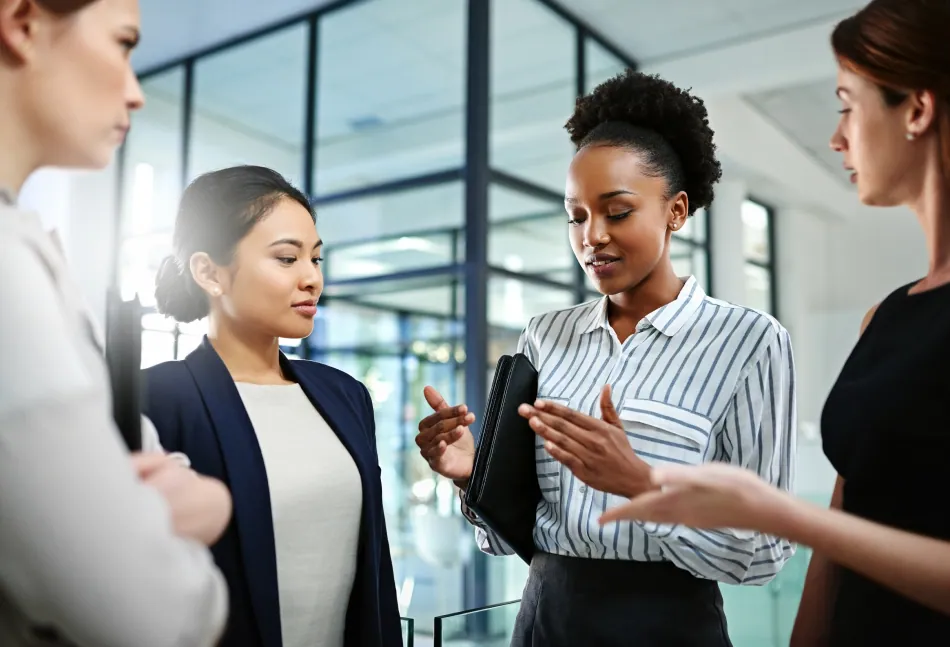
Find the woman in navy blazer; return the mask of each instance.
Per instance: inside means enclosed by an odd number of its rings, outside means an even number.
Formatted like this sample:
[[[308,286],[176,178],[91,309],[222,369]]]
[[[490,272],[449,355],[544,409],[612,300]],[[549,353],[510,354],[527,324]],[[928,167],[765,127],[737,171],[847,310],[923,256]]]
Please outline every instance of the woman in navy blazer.
[[[174,255],[164,261],[155,286],[158,310],[186,323],[209,314],[209,335],[185,360],[165,363],[146,370],[146,412],[157,428],[164,450],[185,453],[195,471],[221,479],[230,487],[234,504],[234,520],[211,552],[230,585],[230,619],[221,647],[380,646],[402,645],[395,585],[383,511],[372,402],[365,385],[345,373],[315,362],[290,360],[279,351],[278,339],[309,336],[322,286],[319,254],[321,247],[310,202],[277,173],[264,168],[243,166],[215,172],[196,179],[183,194],[174,232]]]

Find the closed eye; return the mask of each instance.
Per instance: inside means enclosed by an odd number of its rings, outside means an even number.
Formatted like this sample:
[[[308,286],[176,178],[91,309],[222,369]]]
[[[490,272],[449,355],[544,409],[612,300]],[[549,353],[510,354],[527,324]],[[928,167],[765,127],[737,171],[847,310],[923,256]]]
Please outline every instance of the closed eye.
[[[316,257],[312,259],[313,264],[315,265],[319,265],[325,260],[321,257]]]
[[[296,257],[278,257],[278,261],[285,265],[291,265],[297,261]]]
[[[613,220],[621,220],[629,216],[632,212],[632,209],[627,211],[619,214],[608,215],[608,219]]]

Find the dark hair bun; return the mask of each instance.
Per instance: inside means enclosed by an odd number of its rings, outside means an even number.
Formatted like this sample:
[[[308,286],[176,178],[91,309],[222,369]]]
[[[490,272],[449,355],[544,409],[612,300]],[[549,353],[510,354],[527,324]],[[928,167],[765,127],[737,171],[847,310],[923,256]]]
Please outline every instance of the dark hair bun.
[[[602,142],[600,125],[619,123],[655,133],[668,143],[678,158],[682,171],[682,187],[670,187],[675,191],[684,190],[689,197],[690,210],[711,205],[714,195],[714,185],[721,177],[721,167],[716,157],[716,148],[703,101],[657,76],[629,70],[601,84],[589,94],[577,100],[575,110],[565,127],[578,149],[592,143]],[[603,142],[621,144],[610,137]]]
[[[169,316],[181,323],[187,323],[203,318],[209,314],[209,305],[208,298],[195,282],[190,273],[185,271],[177,259],[173,256],[168,256],[161,262],[156,278],[155,298],[158,312],[164,315]]]

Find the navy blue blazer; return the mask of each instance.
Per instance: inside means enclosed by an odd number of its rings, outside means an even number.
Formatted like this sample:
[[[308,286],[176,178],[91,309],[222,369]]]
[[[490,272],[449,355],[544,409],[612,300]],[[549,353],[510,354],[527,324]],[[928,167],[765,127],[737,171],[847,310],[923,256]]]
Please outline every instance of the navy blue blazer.
[[[232,377],[206,337],[201,345],[184,360],[164,363],[146,370],[145,414],[153,421],[165,450],[186,453],[197,472],[223,480],[232,492],[234,513],[231,523],[211,552],[227,580],[230,594],[230,618],[220,647],[282,647],[275,546],[270,498],[264,461],[251,423]],[[282,353],[280,359],[285,376],[296,381],[351,454],[360,474],[363,497],[356,575],[346,617],[345,640],[346,647],[394,647],[402,645],[401,631],[392,564],[383,514],[381,481],[375,439],[375,425],[371,399],[364,385],[349,375],[325,365],[306,361],[290,361]]]

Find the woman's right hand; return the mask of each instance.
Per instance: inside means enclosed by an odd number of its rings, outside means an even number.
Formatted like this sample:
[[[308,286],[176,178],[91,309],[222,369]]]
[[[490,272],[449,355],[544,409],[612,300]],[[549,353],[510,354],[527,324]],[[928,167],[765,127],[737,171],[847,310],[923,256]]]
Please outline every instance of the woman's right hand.
[[[224,484],[215,479],[199,475],[184,464],[180,458],[160,452],[134,454],[131,459],[141,481],[161,492],[169,506],[176,535],[199,541],[209,546],[216,542],[228,525],[232,511],[232,502],[230,493]]]
[[[420,453],[434,471],[441,475],[454,481],[459,487],[464,489],[473,471],[475,448],[474,439],[469,427],[475,420],[475,416],[469,412],[466,405],[449,406],[443,397],[434,388],[427,386],[424,390],[425,399],[434,412],[419,423],[419,432],[416,438],[416,443],[420,449]]]

